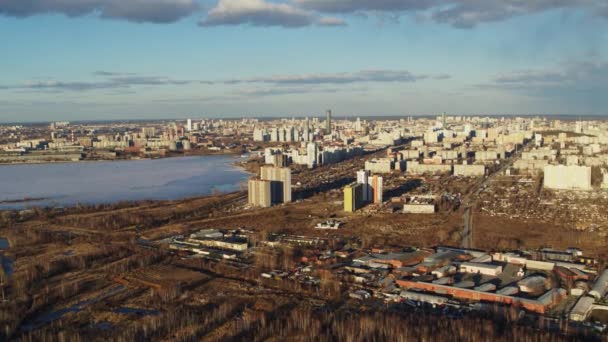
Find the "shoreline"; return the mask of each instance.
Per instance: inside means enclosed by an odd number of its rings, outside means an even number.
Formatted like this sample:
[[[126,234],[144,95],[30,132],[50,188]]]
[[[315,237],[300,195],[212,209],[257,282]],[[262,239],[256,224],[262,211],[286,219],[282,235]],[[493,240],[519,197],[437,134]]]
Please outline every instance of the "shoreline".
[[[36,198],[31,198],[13,199],[0,201],[0,206],[4,205],[19,204],[24,206],[20,208],[0,208],[0,212],[29,210],[37,208],[55,208],[70,209],[80,205],[112,205],[120,203],[127,203],[131,204],[139,202],[165,202],[189,200],[194,200],[217,196],[221,196],[242,191],[243,186],[247,187],[247,181],[252,172],[242,165],[239,160],[230,160],[225,165],[241,172],[247,176],[245,180],[232,184],[238,189],[227,191],[219,191],[214,188],[211,189],[209,194],[202,195],[188,196],[171,199],[153,199],[125,200],[93,203],[88,203],[84,202],[62,205],[44,205],[31,204],[40,201],[52,200],[52,197]],[[155,160],[172,158],[203,157],[217,156],[220,157],[231,157],[235,159],[248,160],[240,157],[237,153],[231,154],[198,155],[178,156],[174,156],[162,158],[151,158],[131,159],[107,161],[105,160],[99,160],[79,161],[82,162],[120,162],[144,160]],[[61,164],[72,163],[76,164],[80,162],[53,162],[49,163],[34,163],[12,164],[5,165],[32,165]]]
[[[27,165],[35,165],[58,164],[71,164],[88,163],[111,162],[141,161],[150,160],[156,160],[174,158],[199,157],[218,156],[239,156],[243,153],[232,152],[230,153],[209,153],[197,154],[175,155],[171,155],[160,157],[141,157],[121,159],[86,159],[74,161],[65,160],[63,161],[30,161],[18,162],[6,163],[0,162],[0,166]]]
[[[175,154],[170,153],[164,156],[154,157],[138,157],[119,159],[92,159],[70,160],[59,160],[37,161],[23,161],[7,163],[0,162],[0,166],[21,165],[34,165],[57,164],[62,164],[94,162],[117,162],[126,161],[149,160],[165,159],[172,158],[195,157],[224,156],[238,156],[248,152],[229,151],[217,153],[215,152],[202,151],[197,153],[192,153],[193,149],[187,153]]]

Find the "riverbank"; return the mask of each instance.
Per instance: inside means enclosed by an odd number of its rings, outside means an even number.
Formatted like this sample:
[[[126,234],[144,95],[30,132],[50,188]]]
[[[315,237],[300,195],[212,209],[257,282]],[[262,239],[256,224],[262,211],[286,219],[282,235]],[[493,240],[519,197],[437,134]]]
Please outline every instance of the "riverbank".
[[[0,188],[4,189],[0,195],[0,210],[24,209],[34,207],[68,207],[80,204],[100,204],[127,201],[158,200],[174,200],[230,192],[244,189],[250,174],[246,169],[240,166],[235,156],[191,156],[171,158],[112,161],[97,161],[93,163],[61,163],[16,165],[0,169]]]
[[[244,152],[237,150],[223,150],[219,151],[199,150],[192,150],[188,151],[183,151],[183,153],[171,152],[164,155],[159,155],[152,157],[130,156],[111,159],[98,159],[90,158],[92,159],[68,160],[43,160],[39,161],[33,160],[29,160],[10,162],[0,162],[0,166],[21,165],[30,165],[53,164],[75,163],[96,162],[104,162],[140,160],[153,160],[171,158],[189,157],[198,156],[235,156],[242,155]]]

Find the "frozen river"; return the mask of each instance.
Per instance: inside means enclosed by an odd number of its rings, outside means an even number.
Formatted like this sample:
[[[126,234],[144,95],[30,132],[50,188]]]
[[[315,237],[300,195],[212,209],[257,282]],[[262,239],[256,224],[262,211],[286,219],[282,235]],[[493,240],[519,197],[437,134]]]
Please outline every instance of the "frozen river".
[[[36,206],[68,206],[80,203],[95,204],[119,201],[150,200],[168,200],[207,195],[216,192],[227,192],[239,190],[250,174],[232,165],[239,158],[232,156],[198,156],[196,157],[170,158],[151,160],[141,160],[44,164],[4,165],[0,166],[0,209],[22,208]],[[23,202],[17,202],[25,199],[34,199]]]

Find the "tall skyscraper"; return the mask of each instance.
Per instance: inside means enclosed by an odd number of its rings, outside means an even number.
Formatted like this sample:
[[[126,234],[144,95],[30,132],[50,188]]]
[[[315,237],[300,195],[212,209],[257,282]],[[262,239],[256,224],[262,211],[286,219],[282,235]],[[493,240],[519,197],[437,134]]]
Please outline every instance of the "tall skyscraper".
[[[332,132],[332,112],[331,110],[327,110],[326,115],[326,130],[325,128],[326,134],[331,134]]]
[[[192,130],[192,119],[187,119],[187,132],[191,132]]]

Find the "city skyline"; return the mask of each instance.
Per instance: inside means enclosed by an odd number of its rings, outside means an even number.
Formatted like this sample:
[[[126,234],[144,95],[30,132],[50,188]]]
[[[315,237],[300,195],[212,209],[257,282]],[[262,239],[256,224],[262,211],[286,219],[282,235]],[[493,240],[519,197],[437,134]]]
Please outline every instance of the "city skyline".
[[[434,1],[330,1],[302,0],[275,2],[260,0],[225,0],[217,1],[165,0],[141,1],[109,0],[21,2],[9,0],[0,4],[0,37],[6,48],[0,70],[4,76],[0,83],[0,122],[71,120],[166,119],[189,117],[303,116],[309,113],[321,116],[325,108],[333,109],[337,117],[432,114],[443,112],[465,114],[558,114],[605,115],[608,68],[608,6],[599,1],[491,1],[450,0]]]

